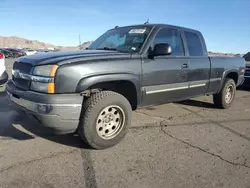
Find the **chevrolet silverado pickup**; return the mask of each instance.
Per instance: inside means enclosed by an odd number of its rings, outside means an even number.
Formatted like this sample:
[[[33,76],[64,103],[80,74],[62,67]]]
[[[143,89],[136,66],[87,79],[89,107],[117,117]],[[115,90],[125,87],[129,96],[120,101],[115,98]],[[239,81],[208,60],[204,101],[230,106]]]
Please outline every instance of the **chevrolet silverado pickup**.
[[[244,58],[209,57],[203,35],[197,30],[177,26],[162,24],[142,24],[113,28],[107,31],[98,38],[85,50],[54,52],[21,57],[16,60],[13,66],[13,79],[7,83],[7,89],[9,98],[18,108],[25,112],[30,119],[40,125],[47,127],[57,134],[77,132],[80,138],[91,147],[95,149],[102,149],[116,145],[124,138],[131,122],[132,111],[140,108],[188,99],[202,95],[212,95],[216,106],[223,109],[229,108],[235,99],[236,87],[244,81],[245,63]]]

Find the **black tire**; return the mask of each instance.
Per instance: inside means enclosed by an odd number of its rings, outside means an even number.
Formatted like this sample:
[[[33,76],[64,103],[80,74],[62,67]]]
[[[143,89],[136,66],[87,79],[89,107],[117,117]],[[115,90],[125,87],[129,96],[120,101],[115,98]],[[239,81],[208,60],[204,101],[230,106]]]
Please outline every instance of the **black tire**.
[[[225,81],[223,86],[221,90],[218,94],[213,95],[213,99],[215,106],[222,109],[226,109],[232,106],[233,103],[235,98],[236,90],[236,85],[234,80],[229,78],[228,77]],[[232,88],[231,99],[232,100],[228,101],[226,99],[227,90],[230,86]]]
[[[102,91],[92,95],[84,102],[82,112],[78,129],[78,135],[80,136],[81,140],[85,142],[89,147],[96,149],[103,149],[114,146],[120,142],[125,136],[127,132],[128,127],[131,123],[132,115],[132,109],[130,104],[128,100],[123,96],[117,93],[110,91]],[[104,139],[100,136],[96,127],[98,127],[97,118],[99,122],[100,113],[108,107],[108,106],[115,105],[121,109],[122,114],[124,118],[122,118],[124,123],[118,131],[116,136],[112,138],[108,139]],[[102,122],[105,123],[104,119]],[[105,124],[104,129],[106,129],[105,126]]]

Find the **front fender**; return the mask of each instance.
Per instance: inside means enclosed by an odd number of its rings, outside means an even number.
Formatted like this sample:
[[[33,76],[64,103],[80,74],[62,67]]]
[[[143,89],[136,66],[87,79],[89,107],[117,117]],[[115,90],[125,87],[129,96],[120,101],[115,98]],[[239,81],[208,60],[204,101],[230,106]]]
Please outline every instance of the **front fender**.
[[[129,81],[133,83],[136,89],[137,93],[137,101],[140,101],[140,80],[138,76],[130,73],[117,73],[113,74],[107,74],[91,76],[83,78],[80,80],[76,88],[76,92],[78,93],[84,91],[94,84],[102,83],[103,82],[122,81]]]

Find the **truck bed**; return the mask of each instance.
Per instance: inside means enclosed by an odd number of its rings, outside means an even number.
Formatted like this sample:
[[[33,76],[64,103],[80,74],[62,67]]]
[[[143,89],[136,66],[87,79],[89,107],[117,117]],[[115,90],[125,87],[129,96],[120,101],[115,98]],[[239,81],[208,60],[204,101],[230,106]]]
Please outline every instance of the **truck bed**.
[[[227,73],[229,71],[234,71],[238,73],[239,77],[237,80],[236,85],[237,86],[238,86],[243,83],[244,77],[245,62],[244,58],[238,57],[215,57],[209,56],[210,62],[211,62],[210,77],[210,86],[208,90],[208,93],[213,93],[219,89],[221,84],[222,82],[223,84],[224,77]]]

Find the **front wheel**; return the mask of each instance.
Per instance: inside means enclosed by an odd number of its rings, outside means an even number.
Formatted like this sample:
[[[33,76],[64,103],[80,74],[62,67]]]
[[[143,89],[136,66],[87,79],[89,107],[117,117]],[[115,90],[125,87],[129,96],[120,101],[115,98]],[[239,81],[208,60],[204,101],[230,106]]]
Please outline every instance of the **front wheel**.
[[[218,107],[223,109],[227,109],[227,108],[231,107],[234,101],[236,92],[236,88],[235,81],[232,79],[227,78],[220,92],[219,93],[214,95],[213,98],[214,104]]]
[[[132,109],[130,104],[128,100],[123,96],[117,93],[110,91],[103,91],[94,94],[84,102],[82,113],[78,130],[78,133],[81,139],[90,146],[95,149],[104,149],[115,145],[123,139],[127,131],[127,129],[131,122],[132,114]]]

